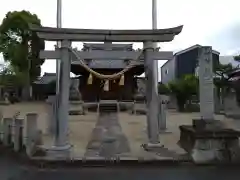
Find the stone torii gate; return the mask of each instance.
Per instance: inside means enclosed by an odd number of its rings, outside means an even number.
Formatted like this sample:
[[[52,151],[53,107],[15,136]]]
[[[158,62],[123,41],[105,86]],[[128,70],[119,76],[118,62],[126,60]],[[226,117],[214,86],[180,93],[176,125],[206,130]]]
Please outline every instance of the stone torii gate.
[[[159,144],[158,131],[158,113],[159,109],[158,94],[153,86],[155,80],[156,81],[153,70],[154,66],[153,60],[168,60],[173,58],[173,52],[156,51],[152,46],[152,42],[171,42],[177,34],[178,35],[182,30],[183,26],[166,29],[144,30],[101,30],[79,29],[58,28],[44,27],[39,28],[31,27],[32,31],[36,32],[39,37],[48,41],[61,41],[62,48],[54,51],[43,51],[39,54],[41,58],[50,59],[61,59],[60,80],[60,85],[59,106],[57,124],[57,129],[55,145],[55,150],[62,153],[69,152],[71,146],[70,145],[68,139],[68,116],[70,76],[70,68],[71,62],[79,61],[71,50],[71,42],[75,41],[88,42],[142,42],[144,46],[143,52],[133,51],[112,51],[107,50],[81,51],[75,52],[83,59],[100,59],[105,60],[114,59],[118,60],[125,59],[133,60],[140,56],[138,63],[144,63],[145,69],[145,75],[147,80],[146,87],[147,109],[148,107],[147,116],[147,125],[149,146],[156,146]]]

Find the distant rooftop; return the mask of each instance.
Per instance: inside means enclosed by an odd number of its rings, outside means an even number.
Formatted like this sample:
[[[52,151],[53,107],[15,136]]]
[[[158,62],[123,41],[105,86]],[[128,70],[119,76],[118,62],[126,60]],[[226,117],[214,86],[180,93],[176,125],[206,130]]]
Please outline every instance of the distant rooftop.
[[[194,45],[190,47],[180,51],[174,54],[175,56],[176,54],[176,56],[184,53],[194,49],[197,48],[201,47],[202,45],[197,44],[195,45]],[[215,51],[217,50],[212,50],[213,53],[218,55],[221,53],[217,51]]]
[[[40,79],[35,81],[34,83],[37,84],[48,84],[52,82],[52,81],[56,81],[56,73],[43,73],[45,74],[41,77],[40,78]]]
[[[197,48],[202,47],[202,45],[197,44],[195,45],[194,45],[185,49],[179,51],[175,53],[173,58],[174,60],[175,56],[177,56],[187,52],[193,50]],[[217,51],[212,49],[212,53],[219,55],[221,53]],[[161,66],[162,67],[169,63],[172,59],[171,59],[167,61]]]
[[[48,84],[52,82],[52,81],[56,81],[56,73],[49,73],[45,72],[43,76],[38,78],[39,79],[34,82],[36,84]],[[72,79],[77,78],[77,77],[78,76],[74,77],[70,75],[71,80]]]

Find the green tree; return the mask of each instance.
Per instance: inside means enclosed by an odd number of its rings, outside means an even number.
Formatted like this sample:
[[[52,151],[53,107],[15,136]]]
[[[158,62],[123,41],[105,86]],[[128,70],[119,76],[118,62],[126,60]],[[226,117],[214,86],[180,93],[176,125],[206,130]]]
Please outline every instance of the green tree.
[[[240,105],[240,87],[239,80],[238,80],[236,81],[235,81],[234,85],[236,92],[236,94],[239,107]],[[236,56],[234,58],[235,61],[240,62],[240,55]],[[238,68],[240,68],[240,65],[238,65]]]
[[[17,87],[21,87],[25,84],[26,74],[18,71],[15,69],[14,71],[14,68],[10,65],[6,66],[4,66],[0,72],[0,84],[5,87],[13,87],[13,86]]]
[[[169,83],[168,86],[171,93],[176,97],[178,108],[179,111],[184,111],[185,107],[185,103],[186,104],[188,100],[191,100],[193,95],[198,95],[199,83],[198,78],[194,75],[185,75],[185,76],[181,78]]]
[[[234,60],[240,62],[240,55],[236,55],[238,56],[234,56]]]
[[[36,15],[31,13],[27,11],[15,11],[11,12],[8,12],[2,22],[0,26],[0,52],[2,52],[5,61],[9,62],[15,72],[15,76],[24,76],[25,82],[25,99],[29,98],[30,92],[30,86],[33,81],[40,75],[41,71],[41,66],[44,62],[44,59],[39,59],[39,53],[41,49],[44,49],[44,41],[38,38],[37,34],[30,30],[30,25],[41,26],[40,20]]]
[[[217,67],[216,65],[215,74],[219,77],[215,78],[216,82],[216,86],[217,85],[221,87],[229,85],[228,84],[228,82],[231,77],[228,75],[239,68],[237,67],[232,67],[234,66],[230,63],[226,64],[223,64],[219,63]]]
[[[215,70],[215,74],[218,76],[214,78],[214,83],[217,88],[217,92],[219,97],[221,96],[223,97],[227,91],[231,88],[231,84],[230,80],[231,78],[230,74],[238,69],[238,67],[234,67],[231,63],[227,64],[223,64],[219,63]],[[221,94],[220,92],[221,89]]]
[[[167,85],[163,84],[164,83],[159,83],[158,86],[158,93],[161,94],[169,94],[170,92],[170,91]]]

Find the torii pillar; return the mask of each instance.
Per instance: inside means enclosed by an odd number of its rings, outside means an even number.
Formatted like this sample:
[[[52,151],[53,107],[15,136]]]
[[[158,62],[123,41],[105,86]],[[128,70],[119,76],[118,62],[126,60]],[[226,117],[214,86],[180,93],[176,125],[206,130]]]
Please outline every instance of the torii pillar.
[[[155,84],[157,80],[157,78],[154,69],[156,64],[152,58],[151,60],[151,54],[154,50],[153,46],[151,45],[154,44],[150,41],[146,41],[148,42],[144,42],[144,60],[146,83],[146,89],[147,109],[147,121],[148,139],[149,141],[146,148],[150,148],[154,146],[158,146],[160,142],[159,141],[158,118],[159,114],[159,110],[158,93],[156,87],[155,89]]]

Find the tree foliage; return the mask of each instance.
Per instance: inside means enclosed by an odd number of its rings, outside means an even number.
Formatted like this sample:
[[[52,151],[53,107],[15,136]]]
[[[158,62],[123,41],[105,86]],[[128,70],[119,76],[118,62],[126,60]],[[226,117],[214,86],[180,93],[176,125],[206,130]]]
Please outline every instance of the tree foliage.
[[[26,83],[25,78],[26,80],[26,74],[18,71],[13,67],[10,65],[3,67],[1,71],[0,72],[0,84],[6,87],[14,87],[12,86],[19,87],[23,87]]]
[[[240,68],[236,67],[234,67],[231,63],[227,64],[220,64],[222,63],[218,64],[218,65],[215,70],[215,74],[218,75],[214,78],[214,82],[215,86],[219,89],[222,89],[223,94],[224,93],[229,89],[231,88],[231,84],[230,80],[231,78],[230,74]]]
[[[27,77],[28,83],[33,81],[40,75],[41,71],[41,66],[44,62],[44,60],[39,58],[39,53],[41,49],[44,49],[44,41],[38,38],[37,34],[30,30],[30,25],[41,26],[40,20],[36,15],[31,13],[27,11],[15,11],[11,12],[8,12],[2,22],[0,26],[0,51],[3,55],[5,61],[9,62],[12,67],[14,67],[15,75],[26,74],[29,79]]]
[[[166,85],[162,83],[158,84],[158,93],[161,94],[169,94],[170,92],[170,91],[167,85]]]
[[[183,111],[184,109],[184,105],[186,104],[187,100],[191,100],[191,97],[194,95],[198,95],[199,88],[199,83],[198,79],[195,75],[191,75],[190,73],[190,75],[186,75],[183,77],[174,81],[169,83],[168,86],[171,93],[174,94],[177,100],[178,107],[180,111]]]
[[[236,55],[238,56],[234,56],[234,60],[240,62],[240,55]]]

